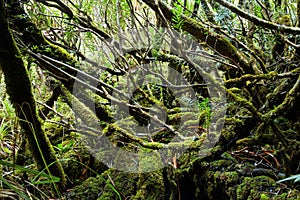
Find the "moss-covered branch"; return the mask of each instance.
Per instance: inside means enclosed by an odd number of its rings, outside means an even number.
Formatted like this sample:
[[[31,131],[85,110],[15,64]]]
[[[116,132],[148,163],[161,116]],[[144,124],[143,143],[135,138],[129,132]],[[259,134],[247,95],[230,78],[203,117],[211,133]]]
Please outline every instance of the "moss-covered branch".
[[[294,104],[297,98],[299,98],[300,94],[300,76],[299,74],[297,81],[287,94],[283,102],[274,109],[270,111],[262,116],[264,121],[269,122],[274,119],[280,116],[284,116],[293,106],[295,106]]]
[[[275,71],[272,71],[266,74],[255,75],[247,74],[242,76],[238,78],[230,79],[226,81],[226,84],[238,83],[248,81],[248,80],[253,81],[264,80],[268,80],[276,78],[281,78],[279,79],[288,78],[294,76],[298,76],[296,75],[300,73],[300,68],[297,68],[290,71],[291,72],[287,72],[279,74]]]

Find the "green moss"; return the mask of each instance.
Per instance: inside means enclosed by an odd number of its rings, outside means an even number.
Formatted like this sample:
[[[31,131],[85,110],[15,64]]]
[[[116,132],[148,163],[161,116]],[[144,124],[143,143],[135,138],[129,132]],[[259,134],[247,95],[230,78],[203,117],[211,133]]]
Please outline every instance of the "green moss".
[[[222,131],[222,138],[220,139],[224,138],[222,139],[225,140],[224,142],[230,141],[233,137],[234,135],[235,137],[236,133],[232,131],[228,130],[227,131],[226,129]]]
[[[287,200],[285,199],[294,200],[299,200],[300,198],[300,194],[299,190],[294,189],[290,190],[289,189],[285,190],[282,190],[284,191],[280,194],[277,195],[272,199],[277,200]]]
[[[64,87],[62,87],[62,90],[65,95],[65,99],[66,98],[68,102],[72,102],[72,109],[79,117],[84,123],[86,125],[94,129],[100,128],[100,122],[95,113],[90,109],[83,103],[78,100],[79,99],[75,97]]]
[[[52,144],[55,145],[61,142],[63,134],[64,134],[64,127],[61,126],[53,123],[47,122],[46,122],[43,124],[43,128],[45,132],[49,138]]]
[[[165,194],[165,190],[162,173],[160,170],[158,171],[147,173],[141,173],[139,176],[139,180],[137,184],[137,192],[134,198],[134,199],[145,200],[153,200],[153,199],[157,200],[161,200],[165,199],[164,194]]]
[[[86,148],[82,147],[77,149],[76,150],[76,151],[70,149],[65,152],[63,152],[61,156],[62,158],[62,165],[67,175],[68,179],[71,183],[72,184],[79,184],[88,177],[91,176],[95,176],[100,174],[107,170],[107,166],[106,166],[98,160],[93,158],[91,154]]]
[[[137,191],[135,196],[134,199],[139,199],[144,200],[149,199],[164,199],[164,195],[163,194],[165,193],[163,177],[161,169],[163,168],[163,164],[161,159],[161,155],[156,151],[143,148],[140,148],[138,155],[139,155],[139,180],[137,184]]]
[[[245,177],[242,179],[242,183],[238,185],[236,192],[237,199],[243,200],[246,199],[259,199],[261,198],[261,194],[264,194],[264,192],[268,192],[270,187],[276,185],[274,180],[266,176],[258,176],[256,177]]]
[[[103,189],[106,183],[106,179],[100,176],[96,177],[91,177],[82,182],[80,185],[78,185],[71,190],[72,191],[68,193],[67,196],[69,199],[80,200],[85,200],[96,199],[98,198],[98,194],[101,193],[101,189],[103,192]]]
[[[95,177],[91,177],[85,180],[80,184],[74,187],[69,193],[65,194],[69,199],[73,199],[88,200],[92,199],[105,200],[109,199],[110,200],[117,199],[115,200],[124,199],[133,199],[136,190],[136,186],[139,177],[138,174],[134,174],[119,172],[113,169],[109,169],[102,174]]]
[[[138,174],[120,172],[112,169],[108,169],[104,174],[103,172],[102,177],[106,178],[106,184],[103,189],[103,193],[101,195],[98,199],[104,200],[111,199],[122,199],[134,199],[134,194],[136,193],[137,189],[137,184],[139,176]],[[102,190],[98,190],[98,192],[101,191]]]
[[[139,165],[138,157],[132,156],[129,151],[127,155],[128,148],[127,150],[119,148],[121,149],[117,152],[112,152],[116,155],[115,156],[113,167],[116,168],[121,171],[128,172],[137,172],[138,170],[138,163]]]
[[[206,191],[209,199],[226,199],[233,198],[235,197],[236,185],[237,185],[239,181],[239,177],[237,172],[233,171],[231,171],[223,172],[218,170],[226,169],[226,166],[222,166],[222,161],[217,164],[220,164],[219,166],[213,167],[211,165],[210,170],[215,169],[212,171],[208,171],[207,174],[207,183],[204,183],[208,186]]]
[[[60,58],[60,61],[63,62],[67,63],[72,66],[73,66],[77,63],[76,58],[72,55],[65,49],[61,47],[54,44],[53,44],[44,38],[45,42],[46,43],[48,44],[50,49],[45,48],[44,50],[46,54],[50,54],[48,53],[51,52],[51,55],[55,58]]]
[[[269,200],[270,199],[268,195],[263,193],[260,195],[260,200]]]
[[[256,116],[260,118],[262,117],[262,114],[259,112],[258,111],[252,103],[248,100],[244,98],[239,96],[240,95],[237,95],[231,91],[229,90],[227,90],[227,94],[234,99],[235,102],[240,104],[242,106],[247,109],[255,116]]]
[[[288,26],[291,26],[291,19],[289,15],[285,15],[281,16],[278,20],[277,18],[276,23]]]
[[[162,159],[160,153],[156,150],[152,150],[144,148],[139,148],[138,159],[139,157],[139,172],[141,173],[155,171],[163,168],[163,164]]]
[[[253,143],[252,140],[253,142],[253,138],[245,137],[247,138],[243,138],[236,141],[236,144],[239,145],[244,145],[242,146],[248,145]]]

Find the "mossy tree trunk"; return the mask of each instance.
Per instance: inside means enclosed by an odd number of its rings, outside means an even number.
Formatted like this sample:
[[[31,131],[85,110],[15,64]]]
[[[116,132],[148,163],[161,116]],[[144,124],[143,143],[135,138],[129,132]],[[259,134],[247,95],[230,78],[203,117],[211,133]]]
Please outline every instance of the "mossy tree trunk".
[[[60,186],[65,185],[66,180],[62,166],[58,161],[51,145],[42,128],[42,124],[37,115],[35,100],[31,88],[31,83],[26,69],[23,62],[21,55],[10,30],[7,22],[4,1],[0,0],[0,66],[5,77],[5,81],[8,95],[10,96],[10,100],[14,107],[17,115],[20,121],[20,124],[27,139],[32,154],[39,170],[43,170],[47,166],[49,166],[49,172],[53,175],[61,178]]]

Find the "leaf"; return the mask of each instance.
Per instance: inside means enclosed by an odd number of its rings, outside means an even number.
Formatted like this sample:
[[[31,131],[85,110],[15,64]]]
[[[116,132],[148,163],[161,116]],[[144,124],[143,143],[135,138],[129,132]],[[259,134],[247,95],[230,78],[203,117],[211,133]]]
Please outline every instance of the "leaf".
[[[294,175],[290,177],[283,179],[279,181],[276,182],[278,183],[286,181],[295,179],[294,182],[300,182],[300,174],[296,175]]]
[[[42,172],[36,170],[25,168],[25,167],[14,164],[0,160],[0,164],[1,164],[5,166],[12,167],[15,169],[25,172],[32,173],[32,174],[47,178],[51,179],[51,176]],[[55,182],[59,182],[60,180],[60,178],[58,177],[52,176],[52,180]]]
[[[26,200],[30,200],[31,198],[27,195],[26,195],[15,186],[14,185],[10,183],[5,179],[1,176],[0,175],[0,180],[11,189],[17,193],[20,197]]]

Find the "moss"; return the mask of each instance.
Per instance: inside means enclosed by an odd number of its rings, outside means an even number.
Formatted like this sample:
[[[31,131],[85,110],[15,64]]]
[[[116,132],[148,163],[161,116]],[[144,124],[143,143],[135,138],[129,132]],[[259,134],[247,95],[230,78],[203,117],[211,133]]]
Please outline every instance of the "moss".
[[[255,81],[263,79],[274,79],[278,74],[278,72],[274,71],[272,71],[266,74],[252,75],[254,74],[246,74],[240,77],[232,79],[227,80],[226,83],[239,83],[249,81]],[[233,87],[231,88],[228,89],[228,90],[234,93],[238,93],[242,90],[241,89]]]
[[[288,26],[291,26],[291,19],[289,15],[285,15],[281,16],[278,20],[277,18],[276,23]]]
[[[223,158],[234,163],[237,163],[237,160],[230,154],[226,152],[225,152],[220,156]]]
[[[147,173],[141,173],[139,176],[139,180],[137,184],[137,191],[135,197],[132,199],[147,200],[151,200],[155,199],[157,200],[161,200],[165,199],[164,194],[165,194],[165,190],[162,173],[160,170],[158,171]]]
[[[211,163],[210,164],[210,169],[223,171],[229,166],[233,163],[232,162],[228,160],[217,160]]]
[[[157,151],[149,150],[143,148],[142,150],[141,148],[138,154],[139,156],[139,180],[137,184],[137,191],[135,196],[134,199],[139,199],[143,200],[150,199],[148,200],[157,199],[164,199],[164,195],[165,191],[162,170],[160,170],[164,167],[161,158],[161,156]]]
[[[108,126],[104,128],[102,132],[107,136],[111,138],[110,139],[118,145],[118,144],[123,147],[125,145],[123,144],[129,142],[127,143],[135,144],[151,149],[155,149],[157,150],[162,148],[166,146],[165,145],[161,143],[157,142],[149,142],[142,139],[138,137],[134,136],[134,133],[132,133],[132,130],[128,130],[128,131],[121,128],[115,123],[116,124],[109,124]],[[121,141],[119,144],[118,141]]]
[[[61,126],[53,123],[46,122],[43,124],[43,128],[45,132],[49,138],[52,144],[55,145],[61,142],[62,141],[62,137],[64,133],[64,127]]]
[[[104,174],[103,172],[102,177],[106,178],[106,184],[103,189],[103,192],[98,199],[100,200],[113,199],[124,199],[134,199],[134,194],[136,193],[137,189],[137,184],[139,176],[139,174],[132,173],[128,173],[120,172],[112,169],[108,169]]]
[[[232,98],[233,98],[235,102],[239,104],[250,111],[255,117],[257,117],[261,118],[262,116],[263,115],[259,112],[258,111],[252,103],[248,100],[244,98],[239,96],[240,95],[237,95],[231,91],[229,90],[227,90],[227,94]]]
[[[64,62],[70,64],[68,65],[74,66],[77,62],[75,57],[68,52],[68,51],[61,47],[51,43],[44,38],[45,43],[47,43],[50,49],[50,50],[47,49],[47,45],[45,49],[43,49],[44,53],[49,54],[50,51],[51,53],[50,57],[59,58],[60,58],[60,62]],[[63,61],[62,59],[63,57]]]
[[[237,146],[238,145],[240,145],[244,146],[253,144],[255,141],[254,142],[253,138],[247,137],[245,138],[243,138],[236,141]]]
[[[284,191],[280,194],[277,195],[272,199],[277,200],[285,200],[287,199],[292,200],[296,200],[300,199],[300,194],[299,190],[293,189],[292,190],[288,189],[286,190],[282,190]]]
[[[270,199],[268,195],[263,193],[260,195],[260,200],[269,200]]]
[[[121,172],[111,169],[109,169],[102,174],[95,177],[91,177],[85,180],[80,184],[76,186],[69,192],[64,195],[69,199],[73,199],[88,200],[93,199],[104,200],[108,199],[112,200],[117,199],[115,200],[124,199],[133,199],[133,195],[135,194],[136,189],[136,185],[138,181],[138,174],[125,173]]]
[[[234,198],[235,196],[236,186],[239,181],[239,177],[237,172],[233,171],[222,172],[220,171],[215,171],[216,169],[213,171],[208,171],[207,174],[207,190],[208,198],[211,199],[225,199]],[[218,166],[219,169],[223,166]],[[223,168],[226,169],[226,167]]]
[[[156,150],[151,150],[144,148],[139,148],[138,159],[139,157],[139,172],[141,173],[155,171],[163,168],[164,167],[160,153]]]
[[[119,148],[121,149],[117,152],[112,152],[115,154],[115,158],[113,161],[113,167],[121,171],[128,172],[136,172],[138,171],[139,161],[137,156],[129,154],[132,152],[128,152],[128,154],[127,155],[128,148],[127,150]]]
[[[247,199],[260,199],[261,195],[269,191],[269,188],[276,186],[275,181],[272,179],[266,176],[259,176],[255,177],[245,177],[242,179],[242,183],[237,186],[236,194],[237,198],[238,199],[242,200]]]
[[[104,177],[98,176],[100,177],[91,177],[82,182],[80,185],[78,185],[74,188],[68,193],[64,195],[69,199],[80,200],[98,199],[97,198],[99,197],[98,194],[101,194],[101,189],[103,192],[103,189],[106,183],[106,179],[102,178]]]
[[[62,158],[63,159],[62,163],[64,170],[65,171],[69,181],[69,185],[74,185],[80,183],[88,177],[93,176],[100,174],[106,170],[107,170],[107,167],[92,156],[88,150],[84,148],[81,148],[75,151],[73,150],[66,151],[68,152],[63,153]]]
[[[231,140],[236,134],[235,132],[231,131],[225,129],[225,130],[222,131],[222,134],[220,139],[223,140],[225,140],[221,142],[226,142]]]

